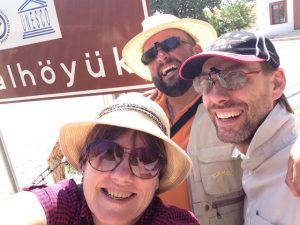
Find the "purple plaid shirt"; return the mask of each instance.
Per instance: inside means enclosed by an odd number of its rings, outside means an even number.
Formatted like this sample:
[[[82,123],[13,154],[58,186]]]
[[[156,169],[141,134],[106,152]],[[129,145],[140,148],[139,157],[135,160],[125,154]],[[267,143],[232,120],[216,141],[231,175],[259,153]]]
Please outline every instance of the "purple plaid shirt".
[[[34,193],[43,207],[46,215],[48,225],[58,225],[56,224],[65,225],[94,225],[91,212],[88,207],[82,191],[72,178],[71,180],[65,180],[50,186],[44,185],[32,186],[23,190],[30,191]],[[172,206],[165,206],[158,197],[154,197],[154,198],[140,219],[135,225],[148,225],[152,224],[159,225],[199,225],[199,224],[195,217],[191,212]]]

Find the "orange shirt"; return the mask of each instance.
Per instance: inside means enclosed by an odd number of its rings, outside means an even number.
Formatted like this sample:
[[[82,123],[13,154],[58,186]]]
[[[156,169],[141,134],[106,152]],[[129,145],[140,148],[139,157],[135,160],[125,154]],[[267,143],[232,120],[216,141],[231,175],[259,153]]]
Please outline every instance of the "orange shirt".
[[[180,208],[191,210],[190,204],[190,200],[188,188],[187,181],[185,181],[175,188],[167,192],[163,193],[159,196],[163,201],[163,202],[167,204],[174,205]],[[194,116],[189,119],[173,137],[172,140],[178,144],[185,152],[188,144],[190,133],[191,128],[194,117]],[[167,104],[166,97],[163,93],[156,101],[163,109],[169,118],[170,118],[169,110],[168,109]],[[191,106],[201,97],[197,96],[196,98],[187,105],[175,116],[174,123],[176,123],[186,111],[188,111]]]

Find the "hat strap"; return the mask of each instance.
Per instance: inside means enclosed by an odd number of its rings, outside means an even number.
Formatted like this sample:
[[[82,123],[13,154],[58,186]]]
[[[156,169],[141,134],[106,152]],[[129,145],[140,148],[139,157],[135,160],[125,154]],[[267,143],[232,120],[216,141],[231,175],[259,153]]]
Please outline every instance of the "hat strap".
[[[124,103],[120,104],[116,104],[109,106],[103,110],[98,114],[97,119],[101,117],[106,114],[117,111],[127,110],[131,110],[140,112],[145,115],[149,118],[154,122],[155,122],[162,132],[168,136],[167,134],[167,130],[165,126],[162,122],[160,118],[153,112],[149,110],[145,107],[137,104],[131,103]],[[124,119],[126,119],[125,117]]]

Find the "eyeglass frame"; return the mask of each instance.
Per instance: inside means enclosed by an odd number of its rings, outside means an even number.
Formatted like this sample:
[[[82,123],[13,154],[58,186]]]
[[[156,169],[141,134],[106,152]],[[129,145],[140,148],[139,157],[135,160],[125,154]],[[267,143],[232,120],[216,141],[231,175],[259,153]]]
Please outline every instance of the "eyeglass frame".
[[[215,81],[211,78],[214,74],[217,78],[221,86],[222,87],[228,90],[236,90],[240,89],[246,85],[247,81],[247,75],[256,73],[260,73],[263,69],[247,72],[245,72],[241,70],[222,70],[218,69],[215,67],[211,67],[210,70],[212,70],[208,73],[202,73],[198,76],[193,79],[193,84],[194,88],[199,94],[203,95],[207,95],[212,89],[215,84]],[[231,73],[238,73],[240,78],[243,78],[242,83],[241,83],[236,87],[229,87],[233,85],[232,84],[228,84],[229,81],[227,81],[223,78],[227,75]],[[207,81],[206,86],[209,85],[210,86],[205,88],[203,87],[201,91],[201,81],[198,80],[202,79],[204,82],[203,77],[208,77]],[[229,76],[232,77],[233,75]]]
[[[143,64],[147,66],[148,65],[153,61],[155,60],[158,54],[158,46],[162,51],[166,52],[169,52],[179,47],[182,43],[192,45],[190,46],[194,46],[195,45],[195,41],[194,43],[190,43],[189,41],[184,40],[179,37],[175,36],[170,36],[172,37],[167,38],[162,41],[153,43],[153,47],[149,48],[148,50],[144,51],[141,57],[141,60]],[[173,40],[175,41],[174,46],[166,46],[168,41],[170,41]],[[154,55],[148,58],[153,58],[148,60],[147,59],[147,54],[152,54]]]
[[[151,177],[146,178],[137,175],[132,168],[132,163],[131,165],[130,157],[133,151],[143,149],[142,151],[150,151],[152,150],[147,147],[137,148],[128,148],[121,145],[113,141],[109,140],[101,139],[102,140],[97,140],[89,144],[86,149],[87,149],[88,154],[87,155],[87,160],[89,164],[94,170],[102,172],[109,172],[113,171],[123,162],[125,158],[125,154],[128,154],[128,163],[131,173],[135,176],[141,179],[151,179],[157,176],[161,172],[164,167],[164,165],[167,161],[163,155],[157,152],[156,151],[158,158],[155,160],[158,160],[159,169],[157,171],[153,176],[151,173],[151,171],[149,171],[151,175]],[[92,152],[91,148],[92,144],[93,146],[101,142],[106,142],[112,144],[117,147],[121,149],[122,149],[122,157],[121,157],[119,162],[116,162],[116,163],[112,169],[106,170],[102,170],[95,167],[91,161],[93,158],[97,158],[99,154],[91,158],[90,153]],[[126,152],[125,149],[130,150],[130,152]],[[138,156],[135,159],[139,160]],[[140,168],[137,165],[138,169]]]

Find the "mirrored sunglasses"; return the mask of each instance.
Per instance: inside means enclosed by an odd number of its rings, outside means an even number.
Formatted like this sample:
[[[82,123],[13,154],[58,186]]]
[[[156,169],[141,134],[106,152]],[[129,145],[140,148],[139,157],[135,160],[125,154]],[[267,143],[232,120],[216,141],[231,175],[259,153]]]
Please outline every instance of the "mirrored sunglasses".
[[[222,87],[229,90],[236,90],[240,89],[245,85],[247,81],[247,76],[245,75],[251,74],[258,73],[262,70],[253,71],[249,72],[238,71],[234,71],[226,70],[222,71],[215,68],[216,69],[212,72],[206,74],[202,73],[193,80],[193,84],[195,89],[199,94],[204,95],[208,94],[212,89],[215,83],[215,82],[212,77],[215,75],[221,87]]]
[[[118,167],[124,159],[124,154],[129,154],[128,158],[128,162],[132,173],[136,176],[142,179],[150,179],[156,176],[159,172],[163,166],[164,160],[163,156],[157,151],[147,148],[139,148],[129,149],[122,146],[112,141],[104,140],[98,140],[89,145],[87,149],[88,151],[88,161],[92,168],[99,171],[104,172],[112,171]],[[131,151],[129,152],[125,152],[125,148]]]
[[[144,52],[141,58],[142,63],[145,65],[147,65],[153,61],[157,56],[158,52],[157,48],[160,47],[162,51],[168,52],[175,49],[182,43],[186,43],[192,45],[194,45],[193,44],[186,41],[182,40],[178,37],[173,36],[171,37],[166,39],[161,42],[155,42],[153,47]]]

